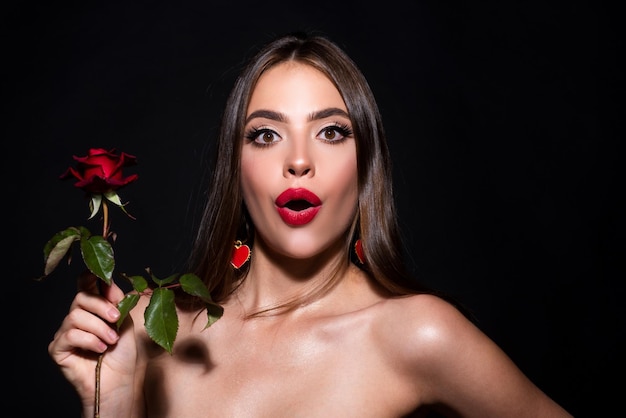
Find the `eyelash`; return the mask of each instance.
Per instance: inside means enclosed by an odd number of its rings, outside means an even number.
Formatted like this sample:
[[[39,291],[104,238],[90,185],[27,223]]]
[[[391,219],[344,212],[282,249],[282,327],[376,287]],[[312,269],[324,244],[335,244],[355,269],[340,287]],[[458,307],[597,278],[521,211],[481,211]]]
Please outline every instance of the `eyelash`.
[[[347,138],[353,136],[353,130],[346,124],[341,124],[337,123],[325,127],[320,131],[316,137],[324,134],[324,131],[331,130],[337,133],[343,138],[334,140],[321,139],[325,142],[331,145],[335,145],[341,143]],[[259,142],[257,140],[261,135],[270,134],[279,137],[279,136],[274,130],[267,128],[251,128],[244,135],[245,139],[254,145],[260,147],[265,147],[273,145],[275,141],[267,143]]]
[[[354,131],[346,124],[334,124],[326,127],[321,130],[320,134],[329,129],[333,130],[343,137],[338,140],[324,140],[328,143],[334,145],[343,142],[347,138],[352,137]]]
[[[261,135],[270,134],[277,136],[279,135],[276,132],[268,128],[251,128],[246,132],[244,136],[246,140],[256,146],[261,147],[271,146],[275,142],[268,143],[264,143],[256,141]]]

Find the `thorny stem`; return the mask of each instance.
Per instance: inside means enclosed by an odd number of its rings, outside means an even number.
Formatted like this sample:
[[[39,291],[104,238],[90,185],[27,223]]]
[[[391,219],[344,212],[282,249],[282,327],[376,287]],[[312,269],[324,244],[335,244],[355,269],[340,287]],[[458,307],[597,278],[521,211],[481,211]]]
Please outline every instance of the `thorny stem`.
[[[100,391],[101,373],[101,369],[104,353],[101,353],[98,357],[95,373],[95,397],[94,414],[94,418],[100,418],[99,408],[100,410]],[[108,207],[107,202],[103,200],[102,204],[103,214],[103,230],[102,235],[104,239],[107,239],[109,228],[108,211]]]
[[[103,231],[102,235],[104,239],[107,239],[108,234],[109,230],[108,209],[108,206],[105,200],[102,201],[103,217]]]
[[[104,353],[102,353],[98,356],[98,360],[96,366],[96,376],[95,399],[94,414],[94,418],[100,418],[99,408],[100,410],[100,385],[101,367],[103,359]]]

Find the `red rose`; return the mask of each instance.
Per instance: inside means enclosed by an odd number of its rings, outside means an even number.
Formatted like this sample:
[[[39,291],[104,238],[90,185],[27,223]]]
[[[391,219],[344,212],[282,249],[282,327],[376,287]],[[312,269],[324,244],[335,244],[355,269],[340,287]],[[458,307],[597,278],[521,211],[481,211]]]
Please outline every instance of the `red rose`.
[[[99,148],[92,148],[88,150],[88,156],[83,157],[73,156],[78,163],[76,169],[71,166],[68,170],[59,177],[63,180],[72,176],[79,180],[73,186],[80,188],[89,193],[104,193],[114,191],[136,180],[138,175],[134,174],[124,178],[122,168],[136,164],[136,157],[123,152],[119,155],[115,154],[115,148],[109,151]]]

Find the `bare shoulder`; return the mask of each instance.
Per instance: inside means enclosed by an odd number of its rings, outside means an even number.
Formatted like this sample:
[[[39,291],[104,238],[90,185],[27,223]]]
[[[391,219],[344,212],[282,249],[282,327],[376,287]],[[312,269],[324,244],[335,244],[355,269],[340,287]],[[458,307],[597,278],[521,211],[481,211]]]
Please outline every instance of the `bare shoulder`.
[[[387,300],[381,303],[375,324],[376,343],[402,374],[412,382],[422,394],[424,403],[444,405],[455,411],[465,411],[467,416],[571,417],[570,415],[532,383],[507,355],[481,330],[454,305],[435,295],[423,294]]]
[[[413,337],[430,341],[434,339],[439,340],[464,329],[475,330],[475,326],[458,308],[448,301],[438,296],[430,294],[419,294],[403,297],[388,299],[381,306],[381,317],[392,321],[394,325],[390,324],[391,331],[400,330]]]
[[[399,298],[387,299],[380,307],[378,330],[383,342],[395,348],[395,353],[413,360],[424,360],[425,356],[431,365],[435,357],[440,357],[446,353],[450,354],[459,349],[459,343],[464,341],[476,343],[487,338],[458,308],[448,301],[438,296],[430,294],[419,294]]]
[[[390,313],[395,310],[400,310],[404,312],[410,312],[423,315],[423,319],[439,319],[443,314],[445,319],[448,315],[456,316],[457,314],[464,315],[452,304],[441,297],[431,294],[416,294],[402,297],[391,298],[386,300],[385,307]]]

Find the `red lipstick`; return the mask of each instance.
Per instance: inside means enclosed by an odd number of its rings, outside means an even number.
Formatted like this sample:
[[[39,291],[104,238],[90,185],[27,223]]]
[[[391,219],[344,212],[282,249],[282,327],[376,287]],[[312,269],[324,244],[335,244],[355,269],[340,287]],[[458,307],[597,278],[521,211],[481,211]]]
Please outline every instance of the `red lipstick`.
[[[318,196],[312,192],[304,188],[291,188],[286,190],[276,198],[275,203],[279,214],[285,223],[295,226],[305,225],[313,220],[321,208],[322,203]]]

